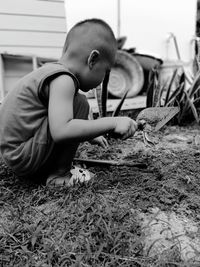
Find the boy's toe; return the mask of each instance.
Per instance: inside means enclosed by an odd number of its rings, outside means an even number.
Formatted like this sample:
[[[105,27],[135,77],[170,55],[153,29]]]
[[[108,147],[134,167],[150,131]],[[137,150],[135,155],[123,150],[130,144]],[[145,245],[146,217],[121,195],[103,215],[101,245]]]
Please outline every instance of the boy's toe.
[[[94,178],[95,174],[85,169],[80,168],[75,166],[66,174],[64,176],[52,175],[47,178],[46,185],[49,186],[67,186],[69,187],[79,183],[85,183],[89,181],[93,178]]]

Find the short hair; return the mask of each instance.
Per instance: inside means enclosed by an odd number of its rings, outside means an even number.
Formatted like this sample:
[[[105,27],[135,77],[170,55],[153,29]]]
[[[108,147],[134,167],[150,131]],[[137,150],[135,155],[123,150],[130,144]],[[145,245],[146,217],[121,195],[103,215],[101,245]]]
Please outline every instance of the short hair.
[[[104,20],[96,18],[91,18],[93,19],[86,19],[77,23],[74,27],[77,27],[87,23],[96,24],[100,25],[106,29],[115,40],[115,37],[113,31],[109,25]]]
[[[116,39],[112,29],[104,20],[96,18],[92,18],[90,19],[86,19],[79,22],[74,25],[70,30],[67,35],[63,49],[63,53],[65,53],[69,44],[71,36],[71,32],[72,34],[73,32],[76,28],[80,27],[85,24],[94,24],[102,26],[110,35],[113,40],[116,41]]]

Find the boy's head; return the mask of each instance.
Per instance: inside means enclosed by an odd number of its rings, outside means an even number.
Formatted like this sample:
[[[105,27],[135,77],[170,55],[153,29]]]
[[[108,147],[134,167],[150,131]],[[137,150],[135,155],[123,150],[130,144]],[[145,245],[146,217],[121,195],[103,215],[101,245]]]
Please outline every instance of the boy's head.
[[[115,57],[117,48],[117,43],[114,35],[112,30],[108,24],[102,20],[98,19],[90,19],[79,22],[75,25],[69,32],[66,39],[63,50],[63,54],[62,58],[66,63],[70,70],[78,77],[82,91],[87,91],[90,89],[94,88],[101,83],[104,77],[106,72],[110,70],[113,65],[115,61]]]

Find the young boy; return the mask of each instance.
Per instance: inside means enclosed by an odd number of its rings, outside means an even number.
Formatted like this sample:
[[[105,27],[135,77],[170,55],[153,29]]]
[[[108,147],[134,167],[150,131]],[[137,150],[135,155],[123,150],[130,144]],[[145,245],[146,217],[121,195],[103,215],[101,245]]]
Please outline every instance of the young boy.
[[[47,181],[47,184],[64,185],[69,185],[73,184],[74,180],[85,181],[91,179],[89,171],[81,169],[77,169],[70,170],[74,156],[80,142],[87,141],[94,139],[98,144],[106,145],[106,141],[101,135],[112,132],[125,139],[133,135],[137,129],[137,123],[133,120],[127,117],[112,117],[102,118],[95,120],[88,120],[89,106],[85,97],[77,92],[80,88],[84,93],[94,88],[100,84],[104,78],[105,74],[110,71],[115,61],[115,56],[117,48],[116,40],[111,29],[104,21],[97,19],[89,19],[76,24],[70,31],[67,36],[64,46],[62,56],[58,62],[46,64],[22,78],[10,92],[6,96],[1,106],[0,115],[0,151],[5,162],[19,177],[27,177],[39,182]]]

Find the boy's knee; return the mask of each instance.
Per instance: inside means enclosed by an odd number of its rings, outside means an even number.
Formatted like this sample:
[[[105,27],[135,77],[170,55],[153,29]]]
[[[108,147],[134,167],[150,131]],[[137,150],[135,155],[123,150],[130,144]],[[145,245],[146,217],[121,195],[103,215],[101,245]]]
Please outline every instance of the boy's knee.
[[[77,93],[77,94],[74,98],[73,108],[74,110],[74,118],[79,119],[86,119],[88,118],[89,110],[89,104],[85,95]]]

